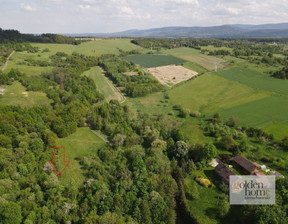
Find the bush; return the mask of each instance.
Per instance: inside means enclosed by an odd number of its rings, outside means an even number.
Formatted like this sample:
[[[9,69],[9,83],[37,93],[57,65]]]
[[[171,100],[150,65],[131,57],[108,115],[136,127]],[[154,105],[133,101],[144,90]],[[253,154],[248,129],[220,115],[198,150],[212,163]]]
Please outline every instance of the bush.
[[[189,114],[191,115],[189,116],[194,117],[201,117],[202,113],[201,115],[201,112],[197,111],[195,111]]]
[[[210,187],[208,188],[212,187],[212,186],[211,182],[207,179],[201,176],[197,176],[195,179],[197,182],[205,187]]]

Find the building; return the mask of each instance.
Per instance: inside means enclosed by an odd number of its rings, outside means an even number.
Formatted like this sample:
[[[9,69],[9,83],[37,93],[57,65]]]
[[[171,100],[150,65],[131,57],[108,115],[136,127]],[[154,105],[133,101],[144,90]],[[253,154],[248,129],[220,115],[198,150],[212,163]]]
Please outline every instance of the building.
[[[275,175],[277,179],[278,178],[285,178],[283,177],[285,176],[280,173],[276,171],[271,171],[271,175]]]
[[[215,172],[220,176],[225,184],[229,184],[229,176],[232,175],[237,175],[226,166],[221,161],[215,168]]]
[[[234,166],[240,168],[245,174],[250,175],[254,175],[257,169],[256,165],[252,163],[252,162],[245,158],[240,155],[238,155],[233,159],[234,165]]]

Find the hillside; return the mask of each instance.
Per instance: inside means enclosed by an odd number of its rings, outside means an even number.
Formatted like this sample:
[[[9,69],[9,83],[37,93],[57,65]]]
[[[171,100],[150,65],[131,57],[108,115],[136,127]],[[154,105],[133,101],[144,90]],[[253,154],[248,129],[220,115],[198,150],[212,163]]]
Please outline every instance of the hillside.
[[[269,38],[276,37],[288,37],[288,23],[282,23],[278,24],[249,25],[237,24],[216,26],[204,27],[197,26],[189,27],[169,27],[157,28],[142,30],[129,30],[121,32],[111,33],[92,33],[74,34],[70,34],[67,36],[78,37],[131,37],[146,38],[150,37],[161,38],[256,38],[265,37]]]

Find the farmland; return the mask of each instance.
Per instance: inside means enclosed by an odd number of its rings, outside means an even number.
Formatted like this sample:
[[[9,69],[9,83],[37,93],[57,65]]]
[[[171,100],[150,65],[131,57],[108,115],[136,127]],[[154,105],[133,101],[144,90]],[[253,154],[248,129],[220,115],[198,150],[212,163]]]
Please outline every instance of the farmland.
[[[243,104],[225,109],[220,111],[224,118],[228,118],[229,116],[233,115],[239,119],[241,125],[249,126],[262,127],[276,123],[288,123],[288,119],[286,115],[286,111],[288,110],[288,97],[274,95],[269,97],[268,97]],[[288,133],[287,131],[284,133]]]
[[[226,79],[218,76],[213,73],[207,73],[209,74],[202,75],[191,81],[172,89],[167,93],[170,95],[171,101],[175,104],[179,104],[191,111],[199,111],[207,113],[211,113],[216,112],[221,109],[230,107],[252,101],[263,98],[270,95],[270,93],[255,89],[246,86]]]
[[[79,45],[57,44],[32,44],[32,46],[40,48],[42,50],[46,48],[50,50],[46,54],[45,52],[44,57],[48,58],[48,55],[52,55],[58,52],[64,52],[68,54],[72,54],[74,52],[81,54],[84,54],[90,56],[99,56],[103,54],[112,54],[119,55],[120,53],[119,49],[125,51],[138,50],[142,52],[143,48],[137,46],[131,43],[130,44],[130,39],[97,39],[99,40],[84,42]]]
[[[237,67],[229,69],[221,71],[220,71],[216,74],[218,75],[231,80],[236,81],[240,83],[254,88],[272,92],[285,95],[288,95],[288,82],[270,77],[266,74],[261,73],[254,70],[252,70],[242,67]]]
[[[199,50],[197,50],[189,48],[176,48],[178,49],[173,49],[165,50],[164,53],[183,59],[183,60],[191,62],[206,69],[210,71],[214,70],[215,66],[214,62],[219,62],[218,69],[223,69],[225,65],[221,64],[226,61],[222,59],[215,57],[202,54],[201,54]]]
[[[148,54],[144,55],[134,55],[126,57],[123,58],[136,64],[138,64],[146,68],[149,68],[163,66],[177,64],[185,63],[185,60],[180,59],[170,55],[155,55]]]
[[[189,69],[187,69],[181,66],[169,65],[170,66],[165,66],[150,68],[148,70],[161,84],[169,86],[172,86],[181,82],[188,80],[197,75],[197,73]]]

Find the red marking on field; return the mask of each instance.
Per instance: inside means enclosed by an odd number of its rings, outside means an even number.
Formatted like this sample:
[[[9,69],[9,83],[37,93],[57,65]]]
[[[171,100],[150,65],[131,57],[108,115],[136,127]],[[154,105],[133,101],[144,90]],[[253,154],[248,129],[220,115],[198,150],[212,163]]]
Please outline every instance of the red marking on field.
[[[65,147],[63,146],[57,147],[59,146],[54,146],[53,149],[53,161],[49,161],[49,163],[52,168],[56,174],[56,175],[60,177],[63,173],[67,167],[69,165],[70,161],[65,161]],[[60,149],[58,148],[63,148],[63,161],[66,165],[65,166],[59,174],[56,169],[53,165],[52,163],[55,163],[55,149]]]

